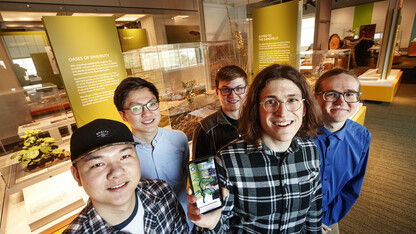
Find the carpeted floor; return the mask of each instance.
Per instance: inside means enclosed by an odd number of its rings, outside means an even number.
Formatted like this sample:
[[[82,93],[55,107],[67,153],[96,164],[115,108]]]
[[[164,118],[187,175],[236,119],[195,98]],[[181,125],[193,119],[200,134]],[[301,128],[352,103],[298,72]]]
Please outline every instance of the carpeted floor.
[[[416,233],[416,84],[401,84],[397,94],[392,103],[385,103],[365,102],[364,105],[368,106],[365,122],[365,126],[369,129],[373,136],[370,148],[369,162],[365,179],[359,199],[347,216],[340,223],[340,232],[345,233]]]

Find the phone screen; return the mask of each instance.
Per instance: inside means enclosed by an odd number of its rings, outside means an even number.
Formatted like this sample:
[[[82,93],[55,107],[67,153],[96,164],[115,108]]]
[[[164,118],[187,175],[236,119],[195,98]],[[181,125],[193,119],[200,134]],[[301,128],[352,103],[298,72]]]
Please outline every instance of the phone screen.
[[[214,156],[204,158],[195,160],[188,163],[188,171],[191,185],[193,193],[197,198],[196,204],[199,209],[201,214],[209,212],[219,208],[223,205],[223,201],[220,186],[218,179],[217,169]]]

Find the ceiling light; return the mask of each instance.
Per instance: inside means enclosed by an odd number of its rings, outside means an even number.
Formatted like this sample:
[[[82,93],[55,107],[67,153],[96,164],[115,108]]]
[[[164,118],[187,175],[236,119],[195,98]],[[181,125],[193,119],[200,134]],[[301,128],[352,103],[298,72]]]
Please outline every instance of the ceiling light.
[[[98,13],[75,13],[71,16],[113,16],[113,14],[106,14],[102,13],[104,14]]]
[[[56,16],[56,12],[26,12],[6,11],[2,11],[1,14],[2,17],[4,22],[11,21],[16,21],[14,22],[21,21],[41,21],[42,16]]]
[[[116,19],[116,21],[135,21],[147,15],[141,14],[127,14],[125,15],[124,15]]]
[[[181,19],[187,18],[190,16],[188,15],[178,15],[174,17],[177,18],[183,18]]]

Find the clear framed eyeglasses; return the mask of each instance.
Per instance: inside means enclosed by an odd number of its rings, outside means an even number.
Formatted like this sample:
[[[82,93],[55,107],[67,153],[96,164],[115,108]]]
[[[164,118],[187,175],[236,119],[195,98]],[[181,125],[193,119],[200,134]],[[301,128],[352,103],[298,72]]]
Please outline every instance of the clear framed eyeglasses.
[[[334,91],[326,91],[324,92],[318,93],[318,95],[323,95],[323,100],[327,102],[336,102],[340,97],[342,95],[345,101],[349,103],[354,103],[359,102],[362,94],[361,92],[351,91],[342,92]]]
[[[269,98],[260,103],[262,105],[266,112],[271,113],[273,113],[277,111],[278,110],[281,103],[285,105],[286,109],[289,111],[296,111],[300,109],[302,105],[302,104],[305,99],[290,98],[284,102],[281,102],[274,98]]]
[[[143,113],[145,107],[150,111],[154,111],[158,109],[159,107],[159,101],[151,101],[146,104],[142,105],[136,105],[124,110],[129,110],[131,111],[133,115],[139,115]]]

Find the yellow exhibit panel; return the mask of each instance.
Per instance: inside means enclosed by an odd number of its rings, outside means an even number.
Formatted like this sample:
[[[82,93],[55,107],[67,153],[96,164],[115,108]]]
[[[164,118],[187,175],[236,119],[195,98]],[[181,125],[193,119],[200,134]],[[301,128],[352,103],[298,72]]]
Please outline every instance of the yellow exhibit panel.
[[[123,52],[148,46],[148,42],[147,38],[146,29],[118,29],[118,32],[121,44],[122,50]]]
[[[253,10],[253,43],[254,65],[253,63],[254,74],[256,74],[265,67],[274,63],[281,64],[291,64],[292,66],[296,66],[296,60],[291,59],[291,55],[297,54],[298,46],[297,40],[298,38],[298,1],[291,1],[284,3],[270,6]]]
[[[365,100],[375,101],[388,102],[392,102],[393,98],[395,95],[400,84],[402,73],[402,71],[396,69],[392,69],[390,75],[387,80],[383,80],[369,81],[360,79],[361,85],[362,99]]]
[[[113,17],[84,17],[62,16],[43,16],[43,21],[58,65],[77,125],[79,127],[95,119],[100,118],[112,119],[122,122],[117,110],[113,103],[113,97],[114,91],[118,85],[127,75],[121,50],[119,38],[115,23]]]

